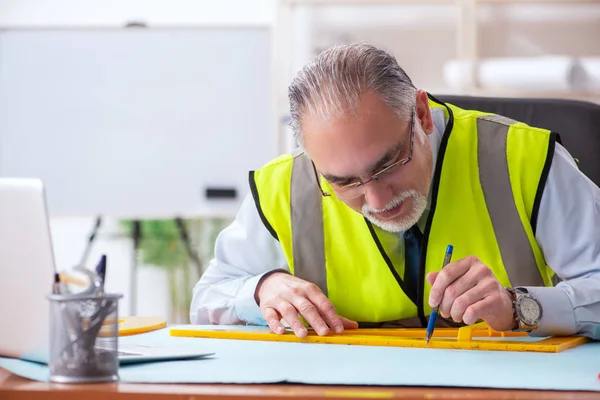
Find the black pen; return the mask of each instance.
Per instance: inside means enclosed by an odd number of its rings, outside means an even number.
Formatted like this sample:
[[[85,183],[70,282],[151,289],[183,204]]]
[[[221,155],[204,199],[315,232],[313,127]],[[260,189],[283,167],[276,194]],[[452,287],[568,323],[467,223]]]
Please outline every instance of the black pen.
[[[103,254],[100,259],[97,265],[96,264],[95,272],[99,280],[100,285],[99,290],[100,294],[102,294],[104,290],[104,286],[106,270],[107,259],[106,255]]]
[[[54,273],[54,279],[52,291],[53,294],[60,294],[61,290],[60,289],[60,276],[58,273]]]

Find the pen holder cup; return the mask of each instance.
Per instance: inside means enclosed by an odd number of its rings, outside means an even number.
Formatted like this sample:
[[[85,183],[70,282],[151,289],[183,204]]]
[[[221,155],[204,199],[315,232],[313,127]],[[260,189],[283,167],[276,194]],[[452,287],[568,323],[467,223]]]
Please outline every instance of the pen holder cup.
[[[63,295],[53,294],[48,297],[50,304],[50,356],[49,360],[50,378],[52,382],[68,383],[113,382],[119,380],[118,373],[119,364],[118,355],[118,302],[122,295],[118,294],[108,294],[87,296],[79,295]]]

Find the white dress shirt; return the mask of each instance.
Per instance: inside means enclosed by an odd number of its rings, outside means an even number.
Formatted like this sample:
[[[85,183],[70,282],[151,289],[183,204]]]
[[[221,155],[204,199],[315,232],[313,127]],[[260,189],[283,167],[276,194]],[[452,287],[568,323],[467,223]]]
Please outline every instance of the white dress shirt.
[[[555,287],[526,287],[529,291],[539,299],[543,308],[543,316],[538,328],[531,334],[537,336],[581,334],[600,340],[600,189],[581,172],[567,150],[557,143],[539,209],[536,237],[547,263],[563,280]],[[275,269],[289,270],[280,244],[268,231],[261,221],[252,197],[248,195],[244,200],[234,221],[218,235],[215,246],[215,256],[194,289],[190,312],[191,324],[234,324],[267,325],[254,298],[255,288],[262,275]],[[435,127],[433,134],[428,135],[434,155],[434,164],[446,122],[441,109],[431,109]],[[418,224],[422,225],[426,218],[427,210]]]

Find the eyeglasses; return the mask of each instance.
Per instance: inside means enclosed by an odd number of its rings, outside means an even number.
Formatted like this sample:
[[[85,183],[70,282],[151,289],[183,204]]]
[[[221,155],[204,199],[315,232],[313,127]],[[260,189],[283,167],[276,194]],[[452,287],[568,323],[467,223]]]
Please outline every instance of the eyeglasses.
[[[414,110],[411,118],[410,143],[408,156],[398,160],[372,175],[370,179],[337,187],[330,191],[324,191],[321,185],[319,175],[314,164],[312,164],[319,189],[324,197],[330,197],[334,191],[337,194],[338,198],[349,200],[359,197],[365,193],[365,189],[367,184],[373,181],[379,182],[392,181],[392,178],[397,177],[399,171],[402,171],[401,168],[395,168],[405,165],[411,161],[414,147]],[[396,157],[400,157],[401,149],[399,153]]]

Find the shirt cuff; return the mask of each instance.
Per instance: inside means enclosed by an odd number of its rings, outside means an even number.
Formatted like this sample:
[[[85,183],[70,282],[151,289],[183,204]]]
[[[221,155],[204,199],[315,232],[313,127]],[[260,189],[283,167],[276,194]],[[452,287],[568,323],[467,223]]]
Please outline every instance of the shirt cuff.
[[[267,325],[266,321],[263,317],[259,307],[255,299],[255,293],[258,283],[265,277],[275,272],[284,272],[289,273],[289,271],[285,269],[275,269],[256,276],[254,276],[246,280],[239,291],[234,301],[234,307],[239,319],[246,322],[249,325]]]
[[[574,308],[566,292],[558,287],[524,287],[531,294],[539,300],[542,306],[542,317],[537,328],[530,333],[531,336],[567,336],[576,334],[576,324]]]

